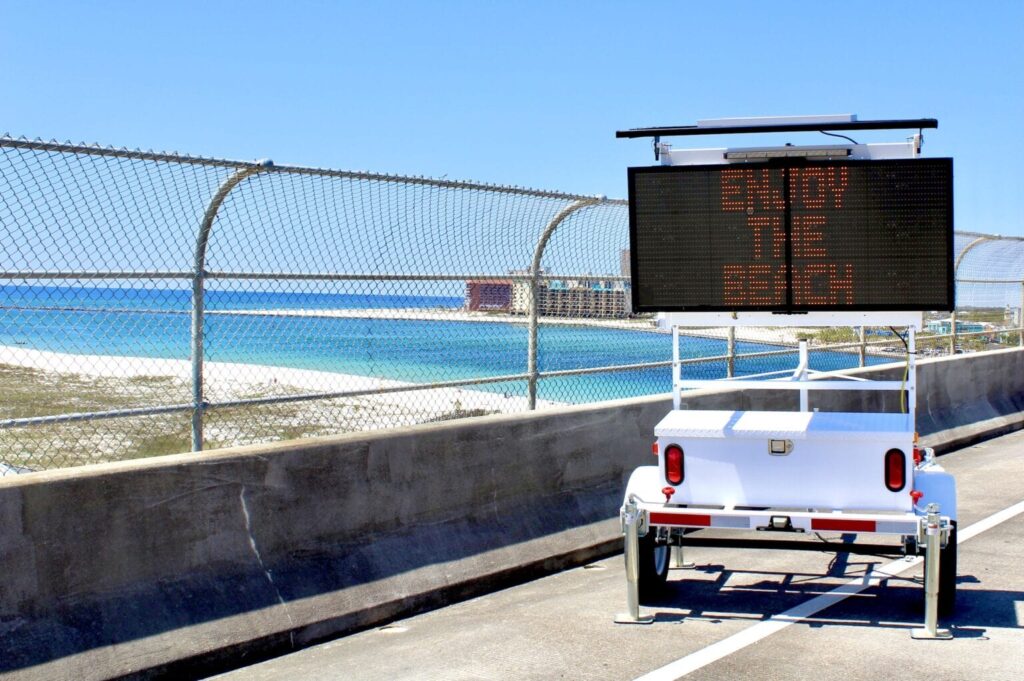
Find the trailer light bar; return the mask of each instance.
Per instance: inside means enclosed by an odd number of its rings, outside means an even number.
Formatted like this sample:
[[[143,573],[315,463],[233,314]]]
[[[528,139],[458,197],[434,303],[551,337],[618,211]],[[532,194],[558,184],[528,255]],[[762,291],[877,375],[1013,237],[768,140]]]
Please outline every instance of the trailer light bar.
[[[727,160],[764,160],[776,158],[838,158],[849,157],[852,151],[850,147],[840,145],[810,148],[806,147],[800,147],[765,149],[757,149],[737,151],[726,151],[723,156]]]

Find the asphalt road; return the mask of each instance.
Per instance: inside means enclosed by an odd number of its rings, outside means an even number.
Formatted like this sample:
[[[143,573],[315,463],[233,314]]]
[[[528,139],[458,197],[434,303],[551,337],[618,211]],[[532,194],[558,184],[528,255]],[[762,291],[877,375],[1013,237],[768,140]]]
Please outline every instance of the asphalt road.
[[[917,565],[807,617],[781,615],[851,581],[863,582],[868,571],[892,564],[894,558],[828,553],[727,549],[688,549],[686,555],[697,567],[672,571],[667,595],[642,611],[656,618],[649,626],[613,624],[613,616],[625,609],[625,581],[622,556],[615,557],[324,644],[217,677],[224,680],[362,680],[437,679],[441,680],[574,679],[674,679],[684,672],[687,679],[842,680],[910,678],[932,681],[975,679],[1024,680],[1024,485],[1024,430],[943,456],[940,463],[957,476],[960,512],[960,540],[957,612],[940,624],[953,630],[953,641],[912,640],[910,630],[921,626],[923,611],[922,565]],[[1006,509],[1014,509],[989,529],[977,524]]]

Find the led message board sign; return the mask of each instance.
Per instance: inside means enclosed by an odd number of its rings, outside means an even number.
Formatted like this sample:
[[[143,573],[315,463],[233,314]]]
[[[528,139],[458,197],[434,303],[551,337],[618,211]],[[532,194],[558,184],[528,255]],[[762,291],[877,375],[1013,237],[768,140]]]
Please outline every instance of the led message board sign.
[[[953,310],[952,158],[929,159],[816,161],[789,158],[767,163],[693,166],[664,166],[629,168],[630,246],[633,304],[636,312],[761,310],[791,313],[820,310]]]

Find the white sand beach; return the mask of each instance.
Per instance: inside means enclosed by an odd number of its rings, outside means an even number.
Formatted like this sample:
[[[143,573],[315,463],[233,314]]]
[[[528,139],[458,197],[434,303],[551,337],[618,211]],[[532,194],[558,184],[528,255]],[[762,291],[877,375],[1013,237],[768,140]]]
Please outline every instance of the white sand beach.
[[[361,423],[346,423],[345,431],[393,427],[434,420],[460,413],[493,413],[522,411],[528,409],[526,396],[454,387],[419,389],[417,384],[363,376],[253,364],[221,362],[205,362],[204,367],[205,398],[212,403],[272,396],[290,396],[312,393],[379,391],[406,387],[414,390],[336,399],[357,403],[366,408],[355,410],[362,413]],[[57,374],[108,379],[169,378],[186,387],[190,385],[192,368],[188,360],[72,354],[37,350],[14,346],[0,346],[0,364],[40,370]],[[327,407],[328,413],[337,409],[337,401],[311,400],[303,416],[326,427],[327,413],[317,413]],[[183,389],[181,402],[189,402],[190,391]],[[559,403],[538,400],[538,407],[555,405]]]

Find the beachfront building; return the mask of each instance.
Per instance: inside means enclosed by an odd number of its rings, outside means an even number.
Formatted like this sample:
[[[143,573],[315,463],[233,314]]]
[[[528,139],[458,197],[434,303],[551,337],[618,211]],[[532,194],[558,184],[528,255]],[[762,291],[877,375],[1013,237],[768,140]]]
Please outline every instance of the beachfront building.
[[[466,293],[465,300],[466,308],[471,311],[493,311],[508,312],[512,310],[513,288],[513,282],[508,280],[469,280],[466,285]]]
[[[992,326],[979,322],[957,320],[956,325],[957,333],[968,333],[981,332],[992,329]],[[926,325],[928,331],[938,334],[947,334],[951,333],[952,325],[952,318],[946,318],[928,322]]]
[[[1021,317],[1022,307],[1012,307],[1007,304],[1004,315],[1004,321],[1012,327],[1019,327],[1021,324]]]
[[[539,292],[539,311],[542,316],[592,318],[624,318],[629,316],[631,312],[630,290],[625,282],[588,278],[551,280]]]
[[[553,279],[541,278],[538,283],[538,311],[541,316],[580,318],[628,318],[632,313],[629,283],[589,276],[573,278]],[[470,310],[498,310],[525,315],[530,313],[530,281],[518,279],[514,281],[467,281],[466,307]],[[509,272],[513,275],[529,274],[525,269]]]

